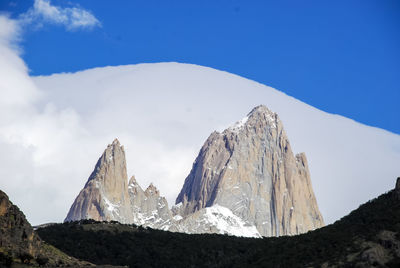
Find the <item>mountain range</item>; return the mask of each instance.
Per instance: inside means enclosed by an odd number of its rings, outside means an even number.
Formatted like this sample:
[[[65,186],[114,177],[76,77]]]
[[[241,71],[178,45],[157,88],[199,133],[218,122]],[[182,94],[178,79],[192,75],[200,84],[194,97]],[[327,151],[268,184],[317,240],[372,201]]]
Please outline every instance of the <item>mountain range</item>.
[[[397,267],[400,263],[399,220],[400,202],[400,178],[398,178],[395,189],[367,203],[340,220],[325,227],[313,192],[307,159],[304,153],[294,154],[279,116],[261,104],[254,108],[246,117],[220,132],[213,132],[206,140],[193,164],[174,205],[170,210],[167,200],[152,183],[144,191],[134,176],[128,180],[125,150],[117,139],[107,146],[71,207],[64,224],[46,224],[33,229],[19,209],[11,203],[4,192],[0,192],[0,266],[72,266],[77,267],[119,265],[161,267],[169,266],[228,267]],[[279,236],[274,238],[266,238],[266,236]],[[250,238],[232,237],[242,236]]]
[[[170,209],[167,200],[161,196],[158,189],[151,183],[144,191],[133,176],[128,182],[124,147],[115,139],[102,154],[87,182],[72,205],[65,221],[78,221],[84,219],[93,219],[99,221],[115,221],[171,231],[191,233],[218,233],[253,237],[291,235],[303,233],[320,227],[324,225],[313,191],[306,157],[304,153],[294,155],[282,124],[277,114],[270,111],[267,107],[261,105],[256,107],[244,118],[222,132],[213,132],[205,142],[199,153],[176,201],[176,205]]]

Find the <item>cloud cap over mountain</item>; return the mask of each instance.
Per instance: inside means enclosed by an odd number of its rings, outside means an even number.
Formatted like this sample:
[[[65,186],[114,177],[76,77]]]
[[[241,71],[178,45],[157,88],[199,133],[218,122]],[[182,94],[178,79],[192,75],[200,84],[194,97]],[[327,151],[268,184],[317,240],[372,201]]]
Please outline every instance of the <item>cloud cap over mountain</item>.
[[[0,69],[8,71],[0,72],[0,89],[3,96],[9,96],[0,100],[0,110],[4,111],[0,117],[0,177],[0,188],[8,193],[33,224],[54,221],[62,221],[75,197],[82,187],[104,145],[117,136],[123,142],[127,152],[128,176],[135,175],[141,186],[154,182],[172,205],[203,142],[211,131],[224,129],[257,105],[263,104],[278,114],[284,124],[294,152],[306,152],[316,198],[326,223],[334,221],[364,202],[391,188],[390,178],[397,177],[400,172],[400,136],[380,129],[369,127],[343,117],[323,112],[267,86],[222,71],[190,64],[170,63],[144,64],[98,68],[75,73],[56,74],[44,77],[30,77],[26,66],[10,42],[15,39],[16,32],[0,29],[1,38]]]
[[[134,174],[143,185],[153,181],[167,197],[170,202],[174,199],[203,141],[213,129],[221,130],[235,121],[253,107],[262,103],[278,114],[285,125],[288,136],[292,142],[293,150],[297,152],[306,152],[316,195],[322,213],[327,223],[334,221],[361,203],[391,188],[391,181],[378,181],[377,178],[391,178],[400,172],[398,165],[400,158],[400,136],[385,131],[366,126],[340,116],[325,113],[267,86],[231,74],[200,66],[175,63],[160,63],[98,68],[72,74],[59,74],[47,77],[38,77],[33,80],[45,95],[39,104],[44,105],[50,102],[61,110],[70,109],[79,116],[79,125],[98,140],[104,140],[99,148],[114,136],[120,137],[132,153],[128,154],[128,175]],[[80,178],[73,178],[78,192]]]

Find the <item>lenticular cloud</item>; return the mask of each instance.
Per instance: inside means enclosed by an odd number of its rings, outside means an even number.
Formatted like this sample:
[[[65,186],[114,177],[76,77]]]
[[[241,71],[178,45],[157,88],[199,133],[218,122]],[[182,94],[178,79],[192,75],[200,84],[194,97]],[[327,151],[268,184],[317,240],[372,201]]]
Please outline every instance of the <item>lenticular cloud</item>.
[[[195,65],[174,63],[160,63],[98,68],[72,74],[58,74],[46,77],[33,78],[36,84],[46,96],[42,103],[52,102],[61,109],[71,108],[79,114],[82,124],[93,136],[103,140],[103,144],[98,144],[95,151],[99,151],[116,136],[126,146],[129,175],[135,174],[141,184],[155,183],[172,204],[203,142],[213,130],[221,130],[243,117],[256,105],[264,104],[281,117],[293,146],[294,152],[305,152],[309,160],[312,181],[322,214],[328,223],[339,218],[369,199],[393,187],[394,179],[400,172],[398,164],[400,160],[400,136],[383,130],[363,125],[343,117],[323,112],[267,86],[228,73],[205,67]],[[86,179],[86,176],[72,179],[77,186],[75,192],[70,196],[71,201]]]

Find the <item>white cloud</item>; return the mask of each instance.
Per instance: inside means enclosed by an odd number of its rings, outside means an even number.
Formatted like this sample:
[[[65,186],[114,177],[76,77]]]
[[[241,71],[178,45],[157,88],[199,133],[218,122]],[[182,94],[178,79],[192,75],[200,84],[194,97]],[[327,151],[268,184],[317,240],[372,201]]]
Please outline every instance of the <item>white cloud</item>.
[[[77,173],[72,167],[80,161],[86,161],[85,156],[73,152],[66,148],[73,146],[84,148],[91,145],[94,140],[90,138],[84,144],[76,143],[80,138],[88,137],[86,131],[80,122],[79,115],[71,108],[59,109],[47,101],[45,105],[36,105],[39,100],[44,97],[42,91],[37,88],[32,79],[28,74],[28,68],[19,56],[19,51],[13,42],[19,38],[19,23],[0,14],[0,92],[1,96],[0,103],[0,188],[10,195],[11,199],[25,212],[30,220],[35,223],[51,220],[53,212],[58,210],[65,196],[60,187],[64,188],[69,192],[68,177],[85,176]],[[58,178],[65,179],[64,184],[59,182]],[[65,154],[59,155],[57,154],[64,150]],[[92,162],[88,160],[88,167]],[[70,166],[64,164],[70,162]],[[49,212],[47,216],[45,211]]]
[[[90,29],[101,26],[101,24],[97,18],[89,11],[76,7],[70,7],[64,8],[57,6],[51,4],[50,0],[35,0],[33,7],[26,12],[21,15],[20,18],[21,23],[33,23],[40,27],[44,23],[51,23],[65,26],[67,30]]]
[[[115,137],[119,137],[126,148],[129,174],[135,174],[140,184],[145,188],[152,180],[160,189],[171,204],[180,189],[202,144],[213,130],[225,127],[246,115],[253,107],[261,103],[266,105],[278,113],[283,122],[295,152],[306,152],[310,166],[313,184],[322,213],[328,223],[340,218],[363,202],[393,188],[395,179],[400,173],[400,136],[379,129],[366,126],[341,116],[325,113],[267,86],[228,73],[194,65],[171,63],[160,63],[98,68],[72,74],[59,74],[46,77],[38,77],[34,79],[39,88],[46,93],[46,101],[51,101],[61,109],[72,107],[79,115],[86,128],[97,137],[104,137],[104,143],[98,147],[97,152]],[[85,182],[86,177],[76,179],[76,189],[69,199],[72,200]]]
[[[3,47],[6,48],[10,47],[18,41],[20,33],[20,28],[18,23],[14,20],[9,19],[7,16],[3,15],[1,16],[0,17],[0,41]]]
[[[32,108],[29,104],[39,96],[39,92],[36,88],[32,80],[27,73],[27,68],[24,62],[19,56],[19,49],[15,42],[19,40],[20,30],[19,25],[16,21],[12,20],[5,16],[0,16],[0,81],[0,91],[2,95],[0,99],[0,121],[5,121],[9,122],[13,121],[16,116],[20,116],[21,113],[26,113],[32,109]]]
[[[325,113],[269,87],[228,73],[193,65],[172,63],[150,64],[97,68],[71,74],[59,74],[43,77],[30,77],[24,63],[13,48],[10,40],[15,40],[18,30],[10,31],[4,29],[4,25],[15,25],[8,18],[0,16],[0,149],[0,186],[24,212],[33,224],[63,220],[74,199],[84,185],[98,158],[108,144],[117,136],[125,147],[129,175],[134,175],[143,188],[153,181],[171,205],[178,193],[202,144],[213,130],[225,127],[241,118],[258,104],[265,104],[281,117],[295,152],[306,152],[309,162],[314,189],[323,215],[328,223],[341,217],[360,204],[392,188],[396,178],[400,173],[400,136],[383,130],[366,126],[340,116]]]

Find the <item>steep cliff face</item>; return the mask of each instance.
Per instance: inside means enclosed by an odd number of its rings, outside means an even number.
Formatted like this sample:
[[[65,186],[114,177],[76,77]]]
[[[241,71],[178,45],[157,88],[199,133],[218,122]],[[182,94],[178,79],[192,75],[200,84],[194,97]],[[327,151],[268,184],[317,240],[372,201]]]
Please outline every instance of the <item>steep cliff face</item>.
[[[78,195],[70,209],[65,221],[71,221],[83,219],[94,219],[100,221],[105,221],[115,220],[124,223],[132,223],[133,217],[131,212],[130,201],[128,192],[126,162],[124,149],[116,138],[106,149],[98,161],[85,186]]]
[[[183,203],[175,213],[184,217],[206,207],[210,207],[216,204],[228,208],[236,215],[249,224],[254,224],[261,235],[266,236],[292,235],[302,233],[323,226],[324,222],[318,208],[311,184],[307,161],[304,154],[294,155],[282,124],[277,115],[269,110],[264,106],[257,106],[246,117],[221,133],[213,132],[202,147],[185,182],[181,191],[176,200],[176,204]]]
[[[85,186],[81,191],[75,200],[65,220],[66,221],[72,221],[84,219],[92,219],[100,221],[118,221],[122,223],[135,224],[160,229],[167,229],[171,228],[172,214],[168,207],[167,200],[161,196],[157,188],[152,183],[144,192],[133,176],[127,184],[127,173],[125,155],[124,149],[116,138],[112,144],[108,146],[98,161],[94,170],[90,176]]]

